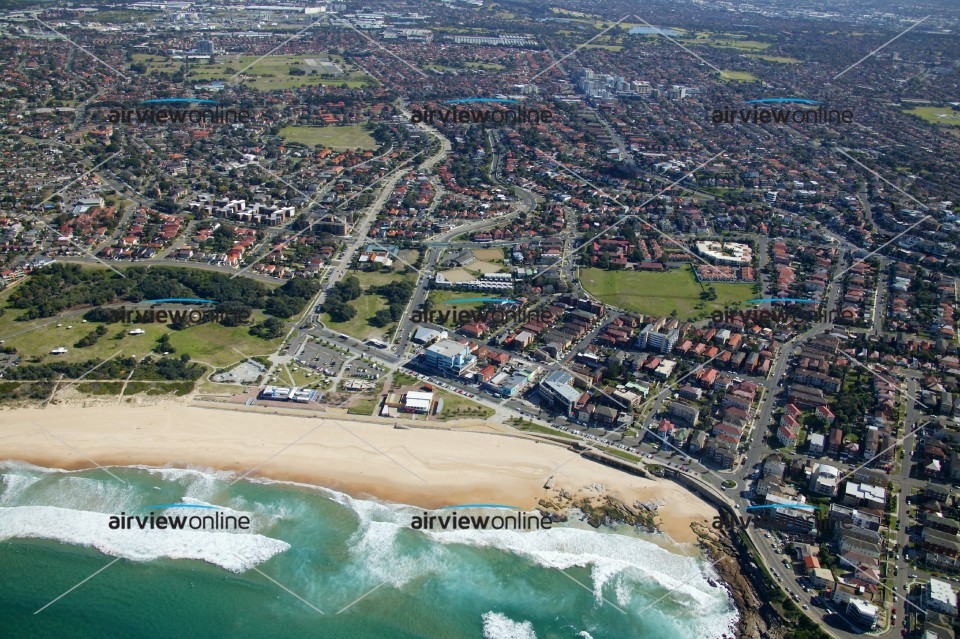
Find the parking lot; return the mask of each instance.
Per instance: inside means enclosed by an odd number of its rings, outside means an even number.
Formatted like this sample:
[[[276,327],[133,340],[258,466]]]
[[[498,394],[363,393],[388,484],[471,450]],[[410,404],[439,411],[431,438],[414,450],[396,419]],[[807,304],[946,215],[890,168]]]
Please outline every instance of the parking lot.
[[[432,385],[464,396],[473,399],[477,398],[475,394],[471,392],[447,383],[420,372],[407,368],[404,373],[412,376]]]
[[[305,345],[302,352],[294,361],[298,364],[304,367],[310,368],[329,377],[336,376],[344,365],[346,361],[346,356],[330,348],[312,341],[308,341]]]
[[[372,381],[378,380],[385,372],[385,367],[381,365],[365,360],[353,360],[344,366],[344,376],[347,377]]]

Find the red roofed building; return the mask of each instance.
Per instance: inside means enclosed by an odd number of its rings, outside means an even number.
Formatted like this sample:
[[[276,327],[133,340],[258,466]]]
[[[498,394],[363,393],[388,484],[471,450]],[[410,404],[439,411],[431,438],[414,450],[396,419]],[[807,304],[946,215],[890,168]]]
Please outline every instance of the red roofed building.
[[[475,338],[481,338],[488,328],[484,323],[472,323],[464,325],[460,328],[460,332],[468,336]]]
[[[795,432],[787,426],[781,425],[778,430],[778,438],[781,443],[786,446],[795,446],[797,439]]]
[[[835,416],[832,412],[826,405],[817,406],[816,413],[828,422],[827,423],[832,426],[835,420]]]
[[[494,376],[496,372],[496,368],[492,365],[488,365],[478,372],[480,376],[482,382],[486,382]]]

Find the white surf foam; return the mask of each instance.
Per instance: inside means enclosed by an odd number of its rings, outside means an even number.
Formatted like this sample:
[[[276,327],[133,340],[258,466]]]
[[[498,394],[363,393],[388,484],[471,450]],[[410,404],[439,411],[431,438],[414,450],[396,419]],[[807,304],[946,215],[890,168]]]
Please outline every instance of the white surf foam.
[[[133,508],[131,487],[118,482],[106,474],[99,472],[95,475],[88,477],[77,474],[84,471],[71,471],[43,468],[21,463],[9,464],[0,464],[4,486],[9,487],[0,494],[0,506],[52,505],[77,510],[98,510],[101,504],[109,503],[119,508]]]
[[[602,606],[611,601],[628,610],[631,605],[645,606],[669,592],[669,599],[662,606],[683,610],[685,630],[699,637],[720,637],[717,628],[728,628],[739,617],[726,592],[709,586],[708,578],[718,578],[713,569],[697,558],[672,553],[660,546],[639,538],[615,533],[599,533],[592,529],[565,526],[543,531],[526,532],[501,530],[417,531],[440,543],[432,548],[461,544],[476,547],[490,547],[524,556],[544,567],[563,570],[573,567],[587,567],[591,572],[591,585],[597,605]],[[408,528],[412,515],[421,513],[423,509],[399,504],[386,504],[335,494],[332,498],[353,510],[358,517],[360,528],[356,536],[360,541],[355,548],[365,556],[382,558],[385,566],[396,562],[395,535],[392,529]],[[410,576],[434,570],[443,572],[449,553],[433,553],[434,567],[422,563],[403,565],[404,578],[384,579],[401,586]]]
[[[718,578],[712,569],[693,558],[674,554],[654,544],[630,536],[564,527],[541,532],[479,531],[420,532],[441,543],[430,545],[430,550],[397,566],[399,528],[408,528],[412,515],[422,512],[418,507],[355,498],[325,487],[298,482],[247,477],[242,481],[264,485],[292,486],[317,493],[352,510],[358,517],[359,529],[351,539],[352,566],[368,571],[379,565],[403,570],[379,575],[380,580],[399,586],[426,572],[445,570],[445,546],[452,544],[493,547],[525,556],[545,567],[563,569],[575,566],[589,567],[598,604],[605,585],[609,583],[614,592],[605,595],[624,607],[634,591],[646,584],[655,598],[672,589],[669,605],[684,607],[691,619],[698,619],[696,636],[720,636],[716,628],[735,622],[737,616],[724,590],[709,587],[705,577]],[[74,543],[97,547],[108,554],[146,560],[162,556],[198,559],[240,572],[290,548],[285,542],[259,535],[192,531],[136,531],[137,539],[148,532],[163,535],[224,535],[229,543],[219,547],[210,540],[202,540],[186,549],[174,542],[172,547],[140,548],[121,539],[107,539],[101,532],[130,533],[134,531],[109,531],[105,518],[92,527],[95,533],[71,531],[71,537],[81,540]],[[216,487],[222,489],[237,476],[233,472],[202,468],[165,468],[131,466],[158,475],[165,481],[174,481],[187,488],[185,502],[205,503]],[[29,516],[25,513],[15,516],[13,524],[0,518],[0,539],[11,536],[30,536],[57,539],[61,537],[46,532],[63,526],[62,517],[56,515],[50,527],[26,525],[18,519]],[[271,510],[268,504],[248,504],[241,496],[230,497],[230,504],[272,520],[286,515]],[[0,462],[0,468],[26,469],[45,474],[82,472],[38,467],[15,461]],[[143,507],[141,494],[128,510]],[[102,517],[110,516],[96,512],[86,514]],[[247,560],[238,560],[234,552]]]
[[[210,499],[214,497],[218,491],[229,487],[229,482],[235,478],[236,473],[229,471],[222,471],[209,468],[188,466],[183,468],[157,468],[145,466],[136,466],[154,475],[159,475],[163,481],[178,484],[183,487],[185,497],[202,500]]]
[[[109,525],[110,515],[106,513],[83,511],[47,506],[24,506],[15,508],[0,508],[0,540],[15,538],[35,538],[50,539],[71,544],[94,547],[105,554],[137,561],[149,561],[161,558],[201,560],[238,573],[243,572],[290,548],[286,542],[257,534],[194,530],[110,530]]]
[[[537,639],[532,623],[528,621],[518,622],[511,619],[505,615],[491,611],[482,614],[483,626],[483,635],[484,639]]]
[[[418,577],[444,570],[444,559],[445,549],[438,544],[422,545],[403,544],[398,538],[402,529],[393,519],[395,514],[381,504],[367,502],[363,505],[358,528],[351,536],[348,541],[350,555],[372,578],[373,582],[387,583],[398,589]],[[389,521],[381,521],[373,518],[386,516]]]
[[[39,481],[41,477],[22,474],[17,474],[9,473],[2,476],[3,486],[2,491],[0,491],[0,505],[10,505],[14,504],[20,500],[28,488]]]
[[[463,530],[443,532],[424,532],[440,543],[492,547],[527,556],[542,566],[562,570],[574,567],[591,567],[593,590],[598,603],[602,603],[602,590],[608,582],[619,575],[626,575],[633,582],[648,581],[652,584],[674,592],[673,600],[690,606],[701,613],[715,612],[726,603],[726,597],[719,590],[709,587],[699,560],[670,553],[655,544],[641,539],[614,534],[599,534],[594,531],[563,527],[543,531],[529,532],[494,530]],[[618,600],[625,596],[626,592],[619,592]]]
[[[151,474],[160,475],[163,480],[174,482],[184,478],[191,479],[197,478],[208,479],[232,480],[237,474],[232,471],[228,471],[218,470],[211,467],[189,465],[174,467],[160,467],[141,465],[135,465],[129,467],[147,471]]]
[[[500,530],[420,531],[442,545],[461,544],[478,547],[491,547],[528,557],[543,567],[564,570],[573,567],[590,567],[594,595],[598,605],[603,603],[604,589],[609,582],[614,594],[606,593],[607,600],[615,598],[619,606],[628,606],[633,592],[644,583],[654,598],[670,590],[670,604],[686,608],[690,616],[730,622],[738,616],[724,590],[710,587],[707,578],[718,578],[715,571],[698,559],[673,553],[646,540],[624,535],[564,526],[543,531],[527,532]],[[358,555],[383,559],[385,565],[394,565],[396,561],[395,546],[397,530],[408,527],[413,515],[421,513],[423,509],[403,504],[385,504],[377,501],[357,499],[328,489],[319,489],[326,495],[354,511],[358,518],[359,528],[352,539],[352,546]],[[429,567],[421,562],[415,565],[403,565],[404,570],[384,579],[399,586],[418,574],[443,569],[443,554],[435,554]],[[712,636],[712,630],[703,636]]]
[[[14,470],[18,470],[34,472],[46,474],[79,472],[83,471],[72,471],[64,469],[37,466],[28,462],[14,459],[5,459],[0,461],[0,471]]]
[[[121,510],[128,510],[138,507],[138,492],[131,486],[120,483],[106,475],[98,474],[90,477],[71,475],[58,478],[54,481],[47,481],[29,503],[24,503],[20,505],[48,505],[80,511],[103,511],[106,504]]]

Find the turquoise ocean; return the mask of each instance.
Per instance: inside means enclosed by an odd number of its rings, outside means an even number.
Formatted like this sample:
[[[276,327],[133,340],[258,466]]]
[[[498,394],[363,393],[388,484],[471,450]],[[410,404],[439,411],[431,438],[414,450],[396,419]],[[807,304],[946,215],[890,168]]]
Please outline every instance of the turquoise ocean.
[[[627,527],[596,530],[577,521],[542,531],[419,531],[410,528],[411,517],[422,509],[359,499],[318,487],[259,479],[237,480],[234,473],[188,468],[109,467],[116,478],[101,469],[72,472],[7,461],[0,463],[0,638],[207,637],[262,637],[496,639],[622,638],[689,639],[732,637],[738,612],[708,562],[687,552],[672,552]],[[216,506],[224,513],[252,518],[249,531],[110,530],[110,515],[148,513],[147,506],[173,503]],[[118,558],[114,563],[37,614],[37,610]],[[209,510],[178,508],[164,514],[209,514]]]

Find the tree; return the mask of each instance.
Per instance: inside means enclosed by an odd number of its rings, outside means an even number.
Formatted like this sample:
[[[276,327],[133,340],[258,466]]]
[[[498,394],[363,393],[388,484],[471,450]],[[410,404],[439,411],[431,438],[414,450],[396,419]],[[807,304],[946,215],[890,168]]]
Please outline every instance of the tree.
[[[391,310],[387,309],[382,309],[377,311],[375,315],[369,321],[370,324],[377,327],[382,327],[388,325],[393,319]]]
[[[166,353],[175,353],[176,349],[170,344],[169,339],[169,334],[165,333],[158,340],[157,345],[154,350],[155,352],[163,354]]]
[[[188,315],[176,317],[173,321],[169,323],[169,327],[173,330],[179,331],[184,330],[190,326],[190,321]]]
[[[362,291],[359,280],[356,276],[351,275],[345,278],[340,284],[344,284],[343,289],[345,292],[345,299],[349,301],[359,298],[362,293]]]
[[[284,323],[273,316],[250,328],[250,334],[265,339],[273,339],[279,337],[283,334]]]
[[[346,322],[353,318],[356,314],[356,310],[348,304],[343,302],[337,302],[333,304],[324,303],[324,309],[330,316],[332,321],[337,322]]]
[[[170,214],[174,213],[177,209],[177,205],[175,201],[169,197],[165,197],[154,202],[154,208],[159,211]]]
[[[101,325],[74,344],[74,347],[79,348],[85,348],[94,345],[99,339],[101,337],[107,334],[108,330],[105,326]]]
[[[299,298],[282,295],[274,295],[268,301],[265,307],[265,312],[276,317],[283,318],[288,318],[297,314],[301,309],[303,305]]]
[[[219,305],[217,308],[218,314],[223,314],[219,322],[221,325],[229,327],[238,326],[245,322],[240,319],[243,317],[252,317],[252,309],[243,303],[235,301],[230,301]]]
[[[621,377],[625,371],[623,364],[618,360],[614,358],[611,358],[607,366],[607,370],[604,376],[607,379],[613,379]]]

